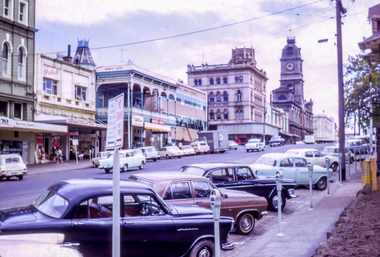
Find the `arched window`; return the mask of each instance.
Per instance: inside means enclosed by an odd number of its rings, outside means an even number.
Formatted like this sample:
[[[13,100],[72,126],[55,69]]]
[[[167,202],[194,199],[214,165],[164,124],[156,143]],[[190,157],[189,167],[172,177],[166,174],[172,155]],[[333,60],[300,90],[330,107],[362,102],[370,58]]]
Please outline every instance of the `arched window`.
[[[223,100],[224,102],[228,102],[228,96],[227,92],[224,92],[223,96]]]
[[[211,91],[209,98],[209,102],[211,103],[214,103],[214,95]]]
[[[243,112],[241,110],[239,114],[240,116],[240,120],[243,120]]]
[[[239,90],[236,96],[236,101],[238,102],[242,102],[242,95],[240,91]]]
[[[173,95],[169,95],[169,100],[174,101],[174,96]]]
[[[221,101],[221,94],[219,91],[216,96],[216,102],[220,103]]]
[[[239,79],[239,83],[243,83],[243,78],[242,75]]]
[[[224,119],[227,120],[228,120],[228,112],[226,108],[223,113],[224,115]]]
[[[223,78],[223,84],[227,84],[227,78]]]
[[[23,51],[21,47],[20,46],[18,53],[18,78],[22,78],[23,76]]]
[[[210,112],[210,120],[214,120],[214,112],[212,109]]]
[[[200,78],[198,81],[198,85],[201,86],[202,84],[202,80]]]
[[[279,100],[287,100],[286,96],[285,95],[281,95],[279,98]]]
[[[220,78],[218,78],[217,77],[216,82],[218,85],[222,83],[221,82]]]
[[[198,84],[198,80],[194,80],[194,85],[197,86]]]
[[[237,77],[235,77],[235,82],[236,84],[239,83],[239,78]]]
[[[219,110],[217,110],[216,117],[217,115],[217,120],[221,120],[221,111]]]
[[[210,85],[214,85],[214,79],[211,78],[210,81]]]
[[[2,65],[2,74],[7,74],[8,68],[8,46],[5,42],[3,45],[2,58],[3,58]]]

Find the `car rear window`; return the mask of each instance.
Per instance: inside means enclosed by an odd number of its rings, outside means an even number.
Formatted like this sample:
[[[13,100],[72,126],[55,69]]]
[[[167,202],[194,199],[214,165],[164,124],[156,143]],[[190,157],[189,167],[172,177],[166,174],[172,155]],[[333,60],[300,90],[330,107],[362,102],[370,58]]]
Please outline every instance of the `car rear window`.
[[[37,208],[40,212],[48,216],[55,218],[61,218],[68,208],[68,201],[62,197],[49,190],[47,190],[44,192],[34,201],[33,206]]]
[[[200,143],[201,146],[206,146],[206,143]]]
[[[129,179],[128,177],[128,180],[140,182],[151,187],[152,188],[154,188],[155,184],[154,182],[153,184],[153,182],[138,178],[134,177],[130,177]]]
[[[155,150],[152,148],[146,148],[145,151],[148,152],[153,152]]]
[[[202,177],[205,172],[205,170],[201,168],[197,167],[187,166],[183,167],[178,171],[183,172],[185,172],[191,174],[197,175]]]
[[[9,157],[5,158],[5,163],[7,164],[11,164],[20,163],[20,159],[17,157]]]
[[[276,166],[277,161],[273,158],[267,157],[261,157],[254,163],[257,164],[262,164],[272,166]]]

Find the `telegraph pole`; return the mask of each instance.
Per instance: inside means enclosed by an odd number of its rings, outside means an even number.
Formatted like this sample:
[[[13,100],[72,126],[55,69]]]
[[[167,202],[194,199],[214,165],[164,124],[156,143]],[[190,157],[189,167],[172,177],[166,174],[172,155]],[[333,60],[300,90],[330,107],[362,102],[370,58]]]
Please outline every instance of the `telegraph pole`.
[[[337,51],[338,73],[338,88],[339,122],[339,151],[342,155],[342,176],[339,180],[346,180],[345,159],[345,138],[344,109],[344,95],[343,72],[342,46],[341,15],[346,13],[346,9],[342,5],[341,0],[336,0],[336,15],[337,37]]]

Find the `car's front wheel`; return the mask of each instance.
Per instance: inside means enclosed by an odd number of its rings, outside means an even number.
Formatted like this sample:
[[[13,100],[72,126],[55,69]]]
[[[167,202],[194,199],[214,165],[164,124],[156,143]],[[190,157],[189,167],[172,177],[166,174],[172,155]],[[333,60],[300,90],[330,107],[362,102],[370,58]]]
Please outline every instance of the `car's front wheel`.
[[[269,199],[268,201],[269,209],[276,212],[278,211],[278,197],[277,193],[274,193]],[[282,191],[281,196],[281,209],[283,210],[285,206],[286,202],[286,198],[284,193]]]
[[[126,163],[123,167],[123,171],[126,172],[128,171],[128,165]]]
[[[189,256],[192,257],[214,257],[214,251],[215,247],[214,242],[213,242],[210,240],[202,240],[198,242],[197,242],[193,248],[192,249]]]
[[[170,159],[171,157],[168,155],[166,155],[166,159]]]
[[[331,164],[330,167],[334,172],[337,171],[338,165],[339,164],[335,162]]]
[[[250,213],[246,213],[239,216],[239,218],[237,220],[236,227],[239,233],[243,235],[248,235],[253,229],[255,225],[255,218]]]
[[[155,163],[157,159],[155,158],[153,160]]]
[[[21,176],[18,176],[19,180],[23,180],[23,175],[19,175]]]
[[[327,186],[327,180],[324,176],[323,178],[320,178],[318,182],[316,184],[316,188],[319,190],[325,190]]]
[[[245,150],[248,152],[249,152],[249,149]]]
[[[108,173],[110,172],[110,169],[105,169],[105,172]]]
[[[141,171],[144,167],[144,163],[142,161],[139,167],[139,168]]]

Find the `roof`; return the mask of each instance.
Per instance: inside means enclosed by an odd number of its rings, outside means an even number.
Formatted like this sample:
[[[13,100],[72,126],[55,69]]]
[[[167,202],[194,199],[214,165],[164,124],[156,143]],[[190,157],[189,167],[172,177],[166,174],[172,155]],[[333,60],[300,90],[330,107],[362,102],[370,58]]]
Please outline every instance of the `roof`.
[[[298,151],[302,152],[309,151],[318,151],[318,149],[306,148],[301,148],[297,149],[291,149],[287,151]]]
[[[228,167],[245,166],[250,166],[247,164],[229,163],[203,163],[201,164],[191,164],[185,165],[183,166],[192,167],[198,167],[204,169],[206,171],[210,170],[211,169],[219,168],[224,167]]]
[[[293,156],[294,157],[299,157],[299,156],[295,154],[283,153],[266,153],[268,154],[264,154],[259,158],[264,157],[268,157],[276,159],[281,158]]]

